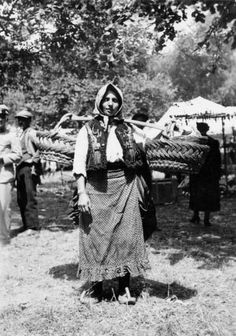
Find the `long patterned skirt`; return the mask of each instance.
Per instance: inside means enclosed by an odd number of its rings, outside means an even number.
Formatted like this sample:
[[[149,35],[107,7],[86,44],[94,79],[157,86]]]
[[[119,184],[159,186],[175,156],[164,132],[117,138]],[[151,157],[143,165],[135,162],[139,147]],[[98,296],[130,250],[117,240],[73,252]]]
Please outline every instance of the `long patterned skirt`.
[[[149,267],[144,241],[142,224],[139,206],[140,192],[138,185],[138,177],[133,173],[127,172],[123,170],[111,170],[103,174],[95,173],[88,177],[86,188],[91,202],[91,214],[81,214],[80,223],[79,254],[79,263],[78,274],[81,280],[94,281],[100,281],[124,276],[128,272],[133,276],[143,275],[145,270]]]

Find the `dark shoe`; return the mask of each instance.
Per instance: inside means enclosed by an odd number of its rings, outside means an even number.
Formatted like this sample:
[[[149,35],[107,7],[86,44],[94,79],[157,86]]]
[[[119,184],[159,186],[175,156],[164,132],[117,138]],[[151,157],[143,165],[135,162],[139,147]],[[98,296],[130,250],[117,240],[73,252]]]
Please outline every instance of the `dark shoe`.
[[[190,220],[191,223],[195,224],[199,224],[200,222],[200,217],[197,217],[193,216]]]
[[[25,228],[24,230],[21,226],[20,228],[18,228],[11,230],[10,234],[11,238],[13,238],[17,236],[19,234],[25,231]]]
[[[28,227],[27,229],[35,231],[40,231],[41,229],[41,227]]]
[[[27,236],[38,234],[39,234],[40,230],[39,229],[27,228],[28,229],[24,229],[21,231],[19,232]]]
[[[18,230],[19,233],[26,232],[24,231],[30,230],[35,231],[39,231],[42,229],[39,227],[29,227],[23,226],[15,230]]]
[[[28,229],[24,226],[21,227],[17,229],[19,234],[20,233],[27,231],[26,230]]]

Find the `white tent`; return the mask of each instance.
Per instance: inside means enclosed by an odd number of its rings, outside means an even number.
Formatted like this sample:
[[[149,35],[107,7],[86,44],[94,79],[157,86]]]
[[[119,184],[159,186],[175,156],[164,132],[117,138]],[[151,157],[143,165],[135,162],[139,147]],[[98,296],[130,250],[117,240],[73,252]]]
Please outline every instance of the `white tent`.
[[[236,129],[236,106],[228,106],[226,107],[225,108],[225,112],[226,110],[227,117],[225,121],[225,123],[227,127],[227,128],[231,128],[231,134],[233,131],[233,129],[235,133]]]
[[[232,134],[232,127],[236,128],[236,107],[225,107],[221,105],[201,97],[196,98],[185,102],[180,102],[174,103],[156,124],[158,126],[164,130],[166,124],[168,124],[173,120],[180,121],[191,127],[196,127],[196,122],[207,122],[210,128],[209,134],[222,134],[222,118],[216,117],[219,116],[224,115],[224,128],[226,134]],[[209,116],[217,116],[214,118]]]

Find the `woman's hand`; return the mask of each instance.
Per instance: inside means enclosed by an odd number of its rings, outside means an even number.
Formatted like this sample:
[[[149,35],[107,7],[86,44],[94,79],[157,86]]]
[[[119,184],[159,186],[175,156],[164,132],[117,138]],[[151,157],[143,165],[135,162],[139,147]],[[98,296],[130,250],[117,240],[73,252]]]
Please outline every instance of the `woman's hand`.
[[[78,196],[78,210],[82,212],[83,213],[90,213],[91,204],[90,201],[88,194],[85,192],[81,193],[79,193]]]

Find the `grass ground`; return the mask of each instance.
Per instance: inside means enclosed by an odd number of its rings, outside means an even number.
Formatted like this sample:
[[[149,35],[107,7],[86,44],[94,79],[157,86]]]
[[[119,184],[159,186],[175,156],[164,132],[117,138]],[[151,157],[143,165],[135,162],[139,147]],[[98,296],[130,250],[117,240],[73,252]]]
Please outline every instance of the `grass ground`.
[[[1,250],[0,305],[1,310],[0,336],[75,336],[109,335],[116,336],[126,335],[195,336],[236,336],[236,251],[235,247],[236,215],[236,198],[222,198],[222,211],[215,214],[212,220],[215,224],[206,230],[202,225],[196,226],[189,223],[188,199],[180,196],[176,204],[163,205],[157,208],[158,225],[161,231],[156,231],[148,242],[149,258],[152,267],[145,279],[132,279],[132,289],[139,298],[135,306],[121,306],[114,297],[94,306],[83,305],[79,302],[80,282],[76,277],[78,257],[78,229],[67,219],[68,202],[71,196],[70,183],[62,184],[52,178],[49,184],[46,180],[38,191],[40,218],[43,228],[40,233],[32,235],[20,234],[12,238],[11,244]],[[20,220],[14,191],[13,195],[12,214],[13,229],[19,226]],[[116,286],[115,281],[105,287],[109,298],[109,285]]]

